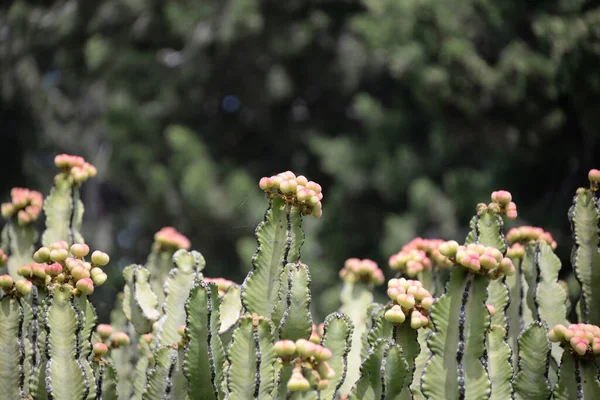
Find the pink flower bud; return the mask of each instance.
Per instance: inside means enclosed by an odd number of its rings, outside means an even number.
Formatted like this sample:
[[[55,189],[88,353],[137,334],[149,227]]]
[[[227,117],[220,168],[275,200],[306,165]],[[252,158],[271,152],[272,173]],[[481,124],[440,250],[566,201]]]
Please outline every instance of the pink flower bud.
[[[501,191],[497,191],[493,192],[491,197],[493,201],[501,205],[501,206],[505,206],[509,204],[512,200],[512,196],[510,192],[503,190],[499,190]]]
[[[183,338],[185,338],[186,334],[185,336],[185,325],[181,325],[179,326],[177,331],[179,335]]]
[[[330,366],[327,362],[320,362],[318,366],[318,371],[321,378],[327,379],[331,379],[335,377],[335,372]]]
[[[288,391],[293,392],[306,391],[310,388],[310,384],[308,380],[303,376],[300,370],[295,370],[292,374],[289,381],[288,380],[287,387]]]
[[[296,346],[294,342],[290,340],[281,340],[277,342],[276,342],[274,346],[274,351],[277,356],[282,357],[289,357],[293,356],[296,351]]]
[[[600,183],[600,170],[596,169],[591,169],[588,174],[588,179],[589,177],[590,182]]]
[[[0,288],[6,289],[10,289],[13,286],[14,282],[13,278],[9,275],[5,274],[6,275],[0,275]]]
[[[108,255],[106,253],[99,251],[94,251],[91,256],[92,264],[96,266],[100,266],[101,267],[108,264],[110,259]]]
[[[293,193],[295,192],[297,187],[297,183],[295,179],[289,179],[282,182],[281,181],[280,188],[281,192],[286,193],[286,194]]]
[[[332,352],[328,348],[321,346],[319,346],[319,347],[314,355],[314,358],[318,361],[325,361],[329,360],[332,356]]]
[[[259,183],[259,187],[263,190],[265,190],[269,189],[272,185],[272,183],[268,177],[264,177],[260,179]]]
[[[23,277],[28,278],[32,276],[32,269],[30,265],[23,265],[17,269],[17,274]]]
[[[126,333],[122,332],[116,332],[111,335],[111,340],[113,347],[116,347],[129,346],[130,342],[130,338],[129,337]]]
[[[89,254],[89,248],[86,244],[80,243],[82,244],[73,244],[70,249],[72,254],[76,257],[78,258],[82,258]]]
[[[113,329],[111,325],[105,324],[99,324],[96,329],[97,332],[103,341],[104,341],[110,337],[113,332]]]
[[[400,306],[396,305],[395,305],[385,312],[384,317],[386,320],[394,324],[401,324],[405,321],[406,317]]]
[[[11,217],[14,213],[13,203],[3,203],[1,206],[1,212],[3,217],[7,219]]]
[[[493,316],[495,314],[496,310],[494,306],[490,304],[486,304],[486,308],[487,308],[490,314],[490,316]]]
[[[50,259],[50,250],[46,247],[42,247],[35,252],[33,257],[36,262],[40,263],[44,263],[49,261]]]
[[[32,275],[40,279],[45,280],[46,276],[46,272],[45,271],[46,265],[44,264],[33,263],[31,266],[32,270]]]
[[[93,281],[89,278],[85,278],[78,280],[76,284],[77,289],[83,294],[85,295],[89,295],[93,293],[94,291],[94,286]]]
[[[101,356],[107,353],[108,352],[108,348],[105,343],[99,342],[98,342],[94,344],[93,348],[93,352],[95,356]]]
[[[26,280],[20,280],[16,282],[15,283],[15,287],[18,292],[19,292],[24,296],[26,296],[30,294],[32,290],[32,284],[30,281]]]
[[[71,270],[71,274],[76,281],[86,278],[90,278],[90,272],[87,270],[82,266],[76,266]]]
[[[68,251],[65,249],[55,249],[50,251],[50,260],[54,262],[61,262],[65,261],[68,257]]]
[[[306,186],[308,182],[307,178],[305,176],[301,175],[299,175],[296,179],[298,185]]]
[[[29,224],[32,220],[31,221],[31,216],[24,211],[25,210],[20,210],[18,213],[18,221],[19,225],[24,225]]]

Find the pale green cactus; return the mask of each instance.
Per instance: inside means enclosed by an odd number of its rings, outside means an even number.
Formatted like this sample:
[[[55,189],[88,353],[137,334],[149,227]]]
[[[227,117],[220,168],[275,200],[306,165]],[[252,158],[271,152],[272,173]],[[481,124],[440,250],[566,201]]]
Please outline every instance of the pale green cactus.
[[[222,278],[205,278],[205,260],[175,228],[162,228],[155,236],[155,242],[145,265],[130,265],[124,269],[125,287],[111,316],[111,325],[98,323],[95,309],[87,297],[108,278],[102,269],[109,261],[108,254],[91,252],[80,234],[83,209],[77,190],[96,170],[79,157],[60,155],[55,162],[62,169],[44,206],[48,221],[41,248],[33,252],[37,235],[30,226],[38,199],[17,190],[2,211],[6,218],[0,263],[8,263],[10,274],[0,275],[0,386],[4,397],[12,399],[217,399],[325,399],[594,399],[600,397],[597,356],[600,352],[600,329],[596,323],[600,296],[597,291],[599,205],[596,195],[600,181],[600,171],[590,171],[590,189],[579,189],[569,215],[576,239],[573,257],[575,276],[583,287],[577,305],[580,324],[570,324],[567,318],[569,292],[558,278],[561,267],[551,235],[538,228],[520,227],[504,235],[503,217],[516,218],[516,207],[508,191],[493,192],[491,204],[479,204],[465,243],[416,238],[390,259],[390,266],[405,277],[397,276],[387,282],[388,303],[374,304],[373,287],[385,282],[383,271],[371,260],[348,259],[339,275],[343,280],[342,307],[317,325],[311,314],[310,268],[300,261],[303,216],[322,216],[322,187],[288,171],[260,181],[270,203],[264,219],[255,231],[259,247],[252,260],[252,269],[241,286]]]

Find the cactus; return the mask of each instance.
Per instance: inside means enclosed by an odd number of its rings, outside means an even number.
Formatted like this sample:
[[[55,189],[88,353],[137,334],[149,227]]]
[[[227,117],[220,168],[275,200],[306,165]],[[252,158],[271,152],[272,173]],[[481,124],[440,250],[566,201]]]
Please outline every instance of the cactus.
[[[42,196],[26,189],[12,190],[12,201],[1,207],[7,222],[3,231],[0,264],[7,264],[9,274],[0,275],[0,385],[6,398],[14,399],[292,399],[549,399],[591,399],[600,397],[597,356],[600,352],[600,331],[597,321],[599,263],[598,238],[600,171],[590,171],[590,189],[578,189],[569,215],[574,235],[573,268],[582,288],[579,296],[558,280],[561,264],[554,252],[557,244],[548,232],[529,226],[514,228],[505,236],[503,216],[513,220],[518,214],[510,192],[494,191],[491,204],[478,204],[465,243],[416,238],[389,259],[389,265],[398,274],[387,282],[388,303],[374,303],[373,288],[385,282],[384,273],[373,260],[348,258],[340,272],[342,307],[319,324],[312,319],[310,267],[299,260],[303,238],[302,217],[323,215],[321,186],[289,171],[259,180],[270,205],[256,232],[258,248],[252,260],[252,269],[241,286],[222,278],[205,277],[205,260],[182,234],[170,227],[159,230],[145,265],[132,264],[124,269],[125,286],[111,315],[111,324],[98,323],[95,309],[88,296],[108,279],[104,269],[111,259],[101,251],[92,252],[80,234],[83,206],[78,198],[80,185],[95,174],[95,168],[78,156],[59,155],[54,162],[61,170],[43,206],[47,219],[40,249],[33,251],[37,236],[31,222],[39,216]],[[579,320],[571,324],[567,317],[570,302],[576,305]]]

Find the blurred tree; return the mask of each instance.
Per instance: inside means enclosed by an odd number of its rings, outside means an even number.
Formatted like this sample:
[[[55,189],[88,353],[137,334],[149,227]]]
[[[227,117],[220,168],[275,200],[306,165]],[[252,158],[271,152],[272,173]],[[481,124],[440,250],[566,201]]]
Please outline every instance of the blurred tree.
[[[591,1],[532,2],[477,0],[460,2],[425,0],[290,0],[283,2],[251,0],[158,2],[145,0],[58,1],[52,2],[15,0],[0,7],[0,119],[3,129],[3,191],[22,183],[47,191],[52,156],[60,151],[82,154],[98,166],[100,175],[85,186],[86,236],[93,244],[114,254],[115,265],[144,261],[154,232],[166,224],[182,230],[207,257],[209,274],[244,279],[255,244],[251,234],[266,205],[255,185],[260,177],[291,168],[324,184],[325,212],[321,222],[307,221],[310,234],[302,257],[312,268],[315,293],[331,286],[345,258],[355,256],[387,264],[387,257],[416,235],[460,239],[476,202],[487,201],[490,192],[501,187],[513,192],[523,222],[544,226],[556,236],[562,261],[568,266],[570,235],[566,214],[574,188],[585,183],[586,170],[597,165],[600,150],[599,115],[600,103],[600,9]],[[320,316],[335,307],[334,291],[327,291],[316,304]],[[96,294],[109,304],[121,282],[115,272],[111,291]]]

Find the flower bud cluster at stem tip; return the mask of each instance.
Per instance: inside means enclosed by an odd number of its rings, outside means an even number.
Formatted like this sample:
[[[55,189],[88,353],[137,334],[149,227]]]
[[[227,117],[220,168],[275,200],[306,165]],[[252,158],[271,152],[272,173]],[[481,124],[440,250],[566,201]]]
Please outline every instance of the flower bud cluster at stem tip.
[[[384,281],[384,276],[382,271],[375,262],[369,259],[365,259],[361,260],[357,258],[350,258],[345,261],[344,265],[339,274],[341,279],[350,283],[361,282],[366,284],[381,285]]]
[[[414,277],[423,270],[428,271],[433,267],[448,268],[452,266],[452,262],[445,256],[439,252],[439,246],[445,242],[440,239],[424,239],[419,237],[412,240],[401,248],[400,252],[389,257],[389,266],[394,270],[403,271],[408,277]]]
[[[219,296],[223,296],[232,285],[237,285],[232,281],[228,280],[224,278],[219,277],[215,278],[206,278],[206,276],[203,280],[207,283],[214,283],[217,285],[218,291]]]
[[[560,324],[551,329],[548,335],[550,342],[559,342],[566,348],[570,348],[571,351],[582,357],[587,356],[594,359],[600,352],[600,327],[595,325],[579,323],[570,325],[568,328]]]
[[[191,246],[191,242],[186,236],[182,234],[172,227],[164,227],[154,234],[154,246],[157,251],[165,249],[176,250],[182,249],[189,250]]]
[[[294,342],[290,340],[281,340],[275,343],[274,348],[276,355],[282,359],[284,365],[293,364],[293,371],[286,388],[291,392],[300,391],[306,391],[310,389],[310,383],[303,372],[314,374],[316,377],[316,390],[322,390],[327,388],[328,380],[335,376],[335,371],[331,368],[327,362],[332,356],[332,352],[328,348],[304,339],[299,339]]]
[[[525,226],[521,226],[519,227],[513,228],[507,233],[506,238],[509,244],[519,243],[526,244],[532,241],[542,240],[549,244],[552,248],[556,250],[557,244],[550,233],[545,231],[541,227]]]
[[[480,244],[470,244],[466,246],[459,246],[457,242],[453,241],[449,241],[439,248],[441,253],[454,260],[460,265],[472,272],[483,274],[487,274],[490,278],[495,279],[505,276],[513,275],[516,271],[511,259],[507,257],[503,257],[502,253],[497,249],[493,247],[487,247]]]
[[[516,204],[512,200],[512,196],[510,192],[502,190],[492,192],[491,197],[492,202],[486,205],[485,203],[479,203],[477,206],[477,214],[480,215],[485,212],[490,211],[494,212],[496,214],[501,214],[506,215],[507,218],[511,219],[515,219],[517,216],[517,208]]]
[[[384,313],[385,319],[394,324],[402,324],[410,317],[410,328],[417,329],[428,326],[430,322],[428,316],[430,310],[435,300],[429,291],[422,287],[422,282],[415,280],[407,280],[404,278],[397,279],[395,278],[388,281],[388,288],[387,293],[392,302],[392,307]]]
[[[297,176],[291,171],[287,171],[270,177],[264,177],[259,180],[259,187],[266,192],[269,198],[276,196],[282,197],[287,202],[295,206],[301,211],[302,215],[311,215],[316,218],[322,217],[322,200],[323,196],[321,186],[317,183],[309,180],[305,177],[301,175]]]
[[[43,198],[40,192],[23,188],[14,187],[11,191],[11,202],[6,202],[1,205],[1,212],[3,217],[7,219],[12,217],[13,215],[17,215],[17,221],[19,225],[27,225],[37,220],[41,212],[43,202]]]
[[[83,157],[65,154],[60,154],[55,157],[54,161],[56,166],[61,169],[61,174],[57,175],[55,179],[61,175],[66,176],[70,183],[77,185],[81,184],[90,178],[96,176],[97,172],[96,167],[86,161]]]
[[[109,263],[110,259],[106,253],[99,251],[94,251],[90,258],[91,263],[84,260],[90,251],[89,247],[83,243],[74,244],[69,247],[65,241],[52,243],[49,247],[42,247],[35,252],[33,256],[34,262],[30,264],[19,267],[16,273],[38,286],[49,286],[55,284],[66,284],[74,288],[76,294],[88,295],[93,293],[95,286],[99,286],[105,283],[107,279],[107,275],[101,268]]]

